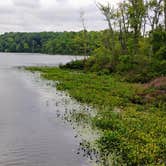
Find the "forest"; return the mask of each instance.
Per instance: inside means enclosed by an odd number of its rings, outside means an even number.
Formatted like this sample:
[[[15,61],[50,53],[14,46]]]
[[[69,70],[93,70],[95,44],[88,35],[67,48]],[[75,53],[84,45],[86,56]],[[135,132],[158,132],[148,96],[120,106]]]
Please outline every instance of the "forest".
[[[17,33],[9,32],[11,33],[6,33],[0,36],[0,51],[3,52],[17,52],[36,53],[57,54],[61,54],[61,55],[65,54],[72,55],[83,55],[84,53],[84,33],[85,32],[82,31],[78,32],[48,32],[28,33]],[[94,50],[100,46],[102,34],[104,32],[97,32],[93,31],[91,32],[87,32],[88,40],[88,46],[87,53],[89,56],[92,52]]]

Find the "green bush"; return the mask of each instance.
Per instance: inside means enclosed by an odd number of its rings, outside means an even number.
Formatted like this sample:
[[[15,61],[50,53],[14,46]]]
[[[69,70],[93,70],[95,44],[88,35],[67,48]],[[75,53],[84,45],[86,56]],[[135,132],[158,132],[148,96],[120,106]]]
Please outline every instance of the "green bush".
[[[156,54],[161,48],[165,46],[166,40],[166,31],[165,31],[160,28],[156,29],[153,33],[152,31],[151,38],[151,42],[154,54]]]
[[[148,38],[141,38],[139,41],[139,48],[138,52],[141,56],[142,55],[148,56],[152,54],[151,47],[150,39]]]
[[[166,60],[166,46],[163,46],[156,52],[155,57],[160,60]]]
[[[107,69],[106,70],[111,72],[112,70],[112,59],[111,52],[107,49],[103,47],[101,47],[97,49],[93,52],[93,54],[87,61],[85,65],[85,69],[89,71],[98,72],[102,70],[103,70]]]
[[[116,67],[116,71],[119,72],[123,72],[128,71],[132,69],[133,69],[133,67],[131,55],[123,55],[119,57],[119,62]]]
[[[68,69],[72,69],[83,70],[84,68],[85,60],[76,60],[71,62],[70,62],[65,65],[61,65],[60,68],[63,68],[66,69],[64,68]]]
[[[166,67],[165,69],[166,64],[166,60],[162,60],[162,61],[155,58],[138,55],[133,57],[132,58],[131,60],[130,56],[125,58],[122,56],[124,59],[120,59],[120,61],[118,65],[117,66],[116,71],[122,75],[125,79],[126,80],[130,82],[137,82],[144,83],[148,82],[157,77],[158,77],[166,75]]]

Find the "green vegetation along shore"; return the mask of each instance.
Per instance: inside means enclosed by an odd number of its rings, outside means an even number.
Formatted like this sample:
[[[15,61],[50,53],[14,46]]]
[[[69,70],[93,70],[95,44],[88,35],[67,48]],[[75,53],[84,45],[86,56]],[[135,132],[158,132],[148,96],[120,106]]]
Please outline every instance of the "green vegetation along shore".
[[[102,133],[101,137],[96,141],[101,152],[105,157],[114,154],[114,160],[117,165],[164,165],[166,162],[166,124],[165,99],[163,94],[154,97],[154,94],[163,88],[151,86],[153,82],[146,85],[144,84],[136,84],[125,82],[122,78],[117,75],[99,75],[95,73],[85,73],[82,71],[76,71],[65,69],[45,67],[28,67],[27,70],[34,72],[39,71],[42,77],[49,80],[58,81],[57,89],[65,91],[80,102],[88,104],[97,109],[97,115],[90,119],[94,128],[100,130]],[[165,79],[164,77],[159,79]]]

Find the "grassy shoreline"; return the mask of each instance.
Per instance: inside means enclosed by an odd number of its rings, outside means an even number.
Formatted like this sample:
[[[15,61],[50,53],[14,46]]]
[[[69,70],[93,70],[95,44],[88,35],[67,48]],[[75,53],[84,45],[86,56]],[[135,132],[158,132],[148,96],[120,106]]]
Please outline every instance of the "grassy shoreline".
[[[80,71],[74,71],[51,67],[28,67],[27,70],[34,72],[41,72],[41,76],[46,79],[60,82],[57,86],[57,90],[67,91],[73,98],[82,103],[86,103],[95,107],[98,111],[97,115],[91,119],[93,127],[98,129],[103,133],[101,137],[97,142],[103,156],[113,156],[110,154],[115,154],[114,161],[119,165],[162,165],[166,164],[166,117],[165,106],[163,102],[157,105],[154,102],[150,103],[142,102],[142,97],[138,94],[142,94],[145,90],[144,86],[140,84],[133,84],[122,81],[118,76],[104,75],[100,76],[94,73],[84,73]]]

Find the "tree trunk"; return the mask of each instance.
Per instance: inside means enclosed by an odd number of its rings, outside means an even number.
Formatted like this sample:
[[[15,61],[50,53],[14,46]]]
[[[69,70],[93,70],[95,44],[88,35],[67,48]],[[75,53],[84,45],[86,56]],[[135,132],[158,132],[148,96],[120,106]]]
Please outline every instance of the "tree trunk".
[[[165,31],[166,29],[166,0],[164,0],[164,21]]]

